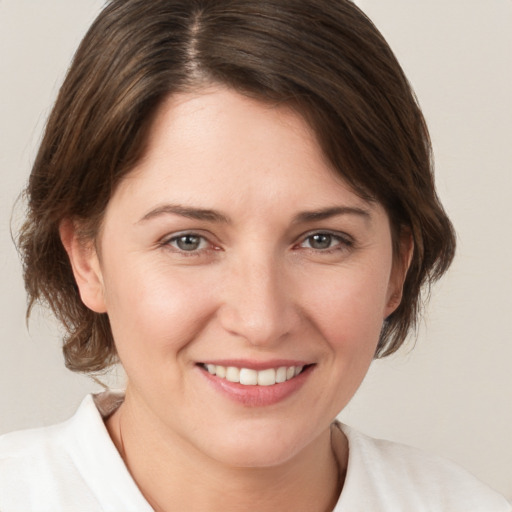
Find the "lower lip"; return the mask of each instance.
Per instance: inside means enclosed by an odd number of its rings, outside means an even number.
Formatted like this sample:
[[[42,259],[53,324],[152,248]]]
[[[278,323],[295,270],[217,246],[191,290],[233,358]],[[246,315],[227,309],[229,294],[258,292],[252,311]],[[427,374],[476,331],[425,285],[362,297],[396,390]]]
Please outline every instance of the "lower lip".
[[[200,371],[214,389],[233,401],[249,407],[261,407],[273,405],[285,400],[301,388],[312,373],[314,366],[312,365],[307,367],[297,376],[287,381],[269,386],[247,385],[229,381],[211,374],[202,367],[198,367]]]

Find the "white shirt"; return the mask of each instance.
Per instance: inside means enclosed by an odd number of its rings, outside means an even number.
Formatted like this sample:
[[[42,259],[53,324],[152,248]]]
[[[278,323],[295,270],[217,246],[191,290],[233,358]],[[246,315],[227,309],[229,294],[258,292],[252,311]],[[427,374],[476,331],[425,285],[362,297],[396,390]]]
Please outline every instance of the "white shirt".
[[[49,427],[11,433],[0,437],[0,512],[153,512],[151,508],[136,485],[108,434],[103,419],[122,402],[122,396],[104,393],[95,397],[88,395],[74,416],[66,422]],[[414,449],[394,443],[372,439],[348,427],[340,425],[349,442],[349,458],[345,484],[334,512],[511,512],[512,508],[505,499],[453,464],[438,458],[425,455]]]

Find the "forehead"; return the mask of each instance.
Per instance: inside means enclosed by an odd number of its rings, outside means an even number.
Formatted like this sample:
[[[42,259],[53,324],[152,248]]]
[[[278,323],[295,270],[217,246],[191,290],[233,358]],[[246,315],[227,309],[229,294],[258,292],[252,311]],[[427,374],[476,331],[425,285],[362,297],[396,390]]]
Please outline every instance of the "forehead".
[[[360,198],[331,167],[318,144],[314,133],[304,119],[290,107],[265,104],[223,87],[213,87],[199,92],[177,94],[170,97],[160,107],[150,130],[145,153],[133,171],[124,180],[113,198],[114,202],[127,195],[153,205],[167,202],[196,205],[217,210],[238,210],[238,214],[269,210],[292,214],[297,209],[315,209],[348,204],[367,207],[371,204]]]
[[[330,168],[316,140],[315,134],[303,118],[286,104],[270,104],[255,100],[224,87],[218,86],[209,88],[193,93],[181,93],[170,96],[160,108],[150,130],[145,153],[138,167],[143,168],[154,163],[160,158],[177,159],[180,155],[177,150],[189,161],[206,157],[218,157],[211,163],[213,167],[218,158],[222,157],[225,163],[235,162],[240,168],[240,174],[258,160],[262,172],[265,161],[274,167],[276,162],[284,158],[288,161],[307,158],[304,163],[316,168],[320,165],[325,168]]]

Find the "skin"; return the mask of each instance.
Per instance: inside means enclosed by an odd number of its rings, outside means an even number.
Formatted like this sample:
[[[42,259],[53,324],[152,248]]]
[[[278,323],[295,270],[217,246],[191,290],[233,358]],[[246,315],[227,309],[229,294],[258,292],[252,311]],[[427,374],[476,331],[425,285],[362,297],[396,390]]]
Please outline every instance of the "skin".
[[[389,219],[381,204],[362,200],[331,170],[305,120],[285,106],[268,106],[219,86],[193,93],[176,95],[166,100],[154,122],[145,156],[116,190],[109,202],[97,240],[90,244],[79,243],[72,221],[62,222],[61,237],[69,255],[84,303],[94,311],[108,313],[116,346],[128,379],[125,403],[106,423],[111,435],[139,487],[156,510],[225,511],[244,509],[330,511],[338,498],[348,455],[347,441],[338,433],[331,443],[330,424],[356,392],[372,361],[383,319],[399,305],[406,258],[393,258]],[[248,406],[232,400],[209,383],[198,363],[226,359],[241,359],[258,363],[281,359],[303,361],[313,366],[301,387],[285,399],[268,406]],[[183,250],[176,236],[193,233],[199,244],[194,250]],[[217,216],[192,219],[187,209],[215,211]],[[303,212],[325,212],[307,216]]]

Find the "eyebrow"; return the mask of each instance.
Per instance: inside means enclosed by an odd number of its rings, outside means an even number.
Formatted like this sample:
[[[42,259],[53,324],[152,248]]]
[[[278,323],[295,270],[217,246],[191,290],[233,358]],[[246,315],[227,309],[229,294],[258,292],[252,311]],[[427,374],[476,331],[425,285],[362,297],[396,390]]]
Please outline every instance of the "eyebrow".
[[[143,222],[162,215],[168,214],[177,215],[191,219],[212,222],[227,224],[231,224],[231,219],[224,214],[216,210],[190,207],[174,204],[166,204],[155,208],[144,215],[137,223]],[[344,207],[330,207],[318,210],[300,212],[293,218],[292,223],[297,224],[324,220],[332,217],[344,215],[354,215],[363,217],[367,219],[371,217],[369,210],[357,207]]]
[[[164,214],[170,214],[177,215],[191,219],[228,224],[232,221],[225,215],[215,210],[190,207],[173,204],[165,204],[154,209],[144,215],[138,222],[146,221]]]
[[[342,207],[331,207],[318,210],[301,212],[294,217],[293,222],[295,224],[325,220],[332,217],[344,215],[354,215],[363,217],[370,220],[371,215],[369,210],[357,207],[348,207],[344,206]]]

